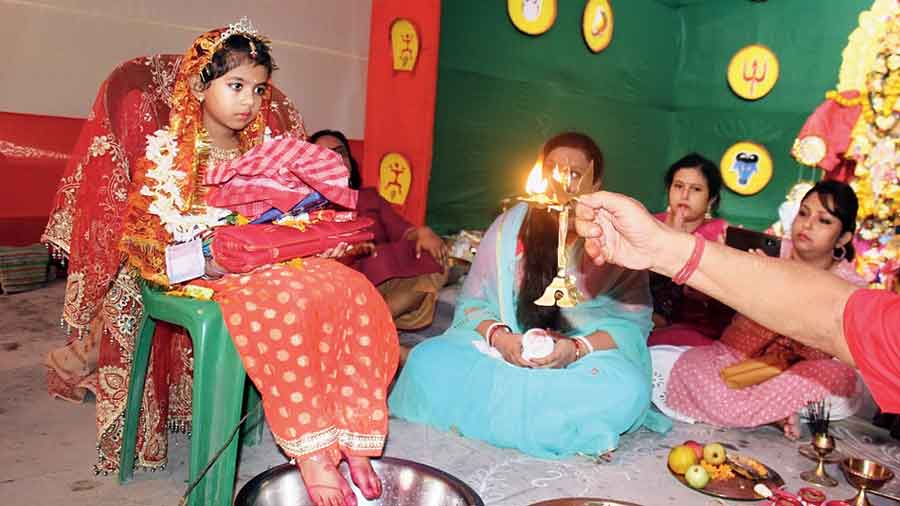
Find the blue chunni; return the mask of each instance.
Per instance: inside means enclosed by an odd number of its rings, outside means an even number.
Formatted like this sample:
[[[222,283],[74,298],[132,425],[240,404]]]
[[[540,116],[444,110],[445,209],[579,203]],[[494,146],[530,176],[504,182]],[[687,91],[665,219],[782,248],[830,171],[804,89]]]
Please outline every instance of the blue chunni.
[[[650,407],[651,367],[646,341],[651,325],[651,305],[646,273],[609,266],[598,267],[585,256],[580,241],[570,248],[570,273],[576,275],[578,286],[585,298],[578,306],[561,310],[572,329],[568,334],[585,336],[598,331],[606,331],[616,343],[616,349],[596,351],[562,369],[535,369],[518,367],[480,352],[473,343],[484,340],[475,328],[486,319],[506,322],[514,332],[524,332],[516,320],[516,289],[519,283],[517,247],[518,232],[528,208],[520,204],[500,216],[487,232],[459,297],[453,325],[444,335],[427,340],[413,349],[389,397],[389,406],[394,416],[448,430],[504,448],[514,448],[541,458],[558,458],[580,453],[599,455],[618,447],[620,435],[644,427],[661,433],[671,429],[671,421]]]

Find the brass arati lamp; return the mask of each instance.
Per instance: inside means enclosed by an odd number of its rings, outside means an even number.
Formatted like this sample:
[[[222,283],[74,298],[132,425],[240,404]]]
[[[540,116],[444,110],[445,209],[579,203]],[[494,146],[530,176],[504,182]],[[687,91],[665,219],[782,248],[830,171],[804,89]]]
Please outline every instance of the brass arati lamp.
[[[581,295],[575,283],[575,277],[568,274],[568,257],[566,253],[566,242],[568,234],[570,214],[574,207],[578,190],[581,186],[581,176],[566,167],[555,166],[552,174],[554,191],[548,193],[548,181],[543,177],[541,163],[537,162],[529,174],[526,189],[527,196],[517,198],[531,207],[559,213],[557,256],[557,273],[544,292],[534,303],[541,306],[557,306],[563,308],[573,307],[581,301]]]

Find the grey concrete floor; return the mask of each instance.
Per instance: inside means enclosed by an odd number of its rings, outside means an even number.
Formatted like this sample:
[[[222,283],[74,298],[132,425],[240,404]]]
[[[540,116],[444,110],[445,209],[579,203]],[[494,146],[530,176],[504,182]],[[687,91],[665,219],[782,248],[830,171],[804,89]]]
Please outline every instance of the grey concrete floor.
[[[120,505],[177,505],[186,487],[187,465],[190,439],[184,434],[170,434],[169,464],[165,470],[156,472],[136,472],[134,481],[121,487],[113,476],[95,476],[91,468],[96,460],[95,439],[95,405],[92,398],[80,405],[50,398],[47,393],[43,359],[47,352],[63,343],[65,339],[58,325],[65,283],[58,281],[41,290],[0,297],[0,442],[0,506],[61,504],[69,506]],[[267,431],[263,443],[257,447],[243,449],[237,487],[260,472],[285,461]]]
[[[92,469],[96,457],[94,403],[75,404],[52,399],[46,394],[44,355],[65,341],[58,325],[65,282],[56,282],[44,289],[0,298],[0,506],[51,505],[177,505],[185,489],[190,440],[183,434],[170,434],[169,464],[163,472],[136,472],[134,481],[121,487],[113,476],[94,476]],[[445,470],[469,484],[489,506],[520,506],[541,500],[569,496],[613,498],[651,506],[666,505],[736,505],[741,503],[708,498],[677,484],[665,470],[665,456],[669,447],[687,439],[727,442],[761,459],[781,474],[792,492],[805,485],[798,475],[813,465],[797,453],[797,443],[787,442],[774,427],[726,431],[703,425],[678,424],[665,436],[641,432],[624,437],[611,463],[600,463],[581,457],[552,461],[531,458],[516,451],[499,448],[420,425],[393,419],[386,455],[415,460]],[[845,453],[877,459],[900,471],[900,445],[864,419],[856,418],[837,423],[834,430]],[[241,449],[236,490],[261,471],[287,461],[274,443],[268,430],[261,445]],[[847,498],[853,492],[840,477],[840,487],[826,491],[830,498]],[[900,483],[892,483],[886,489],[900,495]],[[839,478],[838,468],[830,465],[829,472]],[[877,499],[874,504],[889,504]]]
[[[165,472],[169,479],[156,475],[149,479],[141,473],[133,484],[121,488],[112,477],[95,476],[91,468],[96,459],[95,440],[95,407],[93,401],[76,404],[53,399],[47,394],[43,359],[47,352],[66,341],[58,325],[65,282],[59,281],[42,290],[0,297],[0,422],[2,442],[0,446],[0,461],[4,464],[0,473],[0,504],[11,505],[59,504],[74,505],[128,505],[177,504],[182,484],[175,476],[180,466],[176,465]],[[175,445],[173,455],[176,461],[183,460],[186,454],[182,443]]]

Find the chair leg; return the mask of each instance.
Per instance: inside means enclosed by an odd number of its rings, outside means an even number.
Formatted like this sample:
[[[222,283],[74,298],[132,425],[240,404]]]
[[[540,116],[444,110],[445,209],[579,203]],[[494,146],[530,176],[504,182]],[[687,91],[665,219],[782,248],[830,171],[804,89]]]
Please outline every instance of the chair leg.
[[[238,354],[222,321],[220,320],[221,329],[204,329],[199,332],[209,331],[209,335],[195,340],[194,383],[192,406],[193,410],[192,420],[195,428],[192,432],[190,468],[189,474],[191,484],[229,437],[240,419],[246,375]],[[232,504],[237,461],[238,439],[237,435],[222,453],[193,491],[189,499],[189,506],[228,506]],[[201,340],[206,344],[201,347],[195,345]]]
[[[145,313],[142,318],[140,330],[135,344],[133,360],[129,381],[126,405],[124,414],[125,420],[119,466],[119,482],[123,484],[133,479],[136,442],[146,376],[156,323]]]
[[[243,425],[241,431],[241,435],[242,441],[245,446],[256,446],[261,441],[265,424],[264,414],[262,410],[260,394],[252,382],[247,381],[245,386],[244,403],[244,413],[250,413]]]

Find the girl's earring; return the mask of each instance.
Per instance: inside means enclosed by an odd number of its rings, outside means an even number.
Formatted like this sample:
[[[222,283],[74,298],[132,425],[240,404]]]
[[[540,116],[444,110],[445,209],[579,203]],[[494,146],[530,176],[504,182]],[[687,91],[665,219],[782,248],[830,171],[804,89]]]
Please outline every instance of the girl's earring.
[[[707,220],[712,219],[711,206],[709,206],[706,211],[705,216],[705,217]]]

